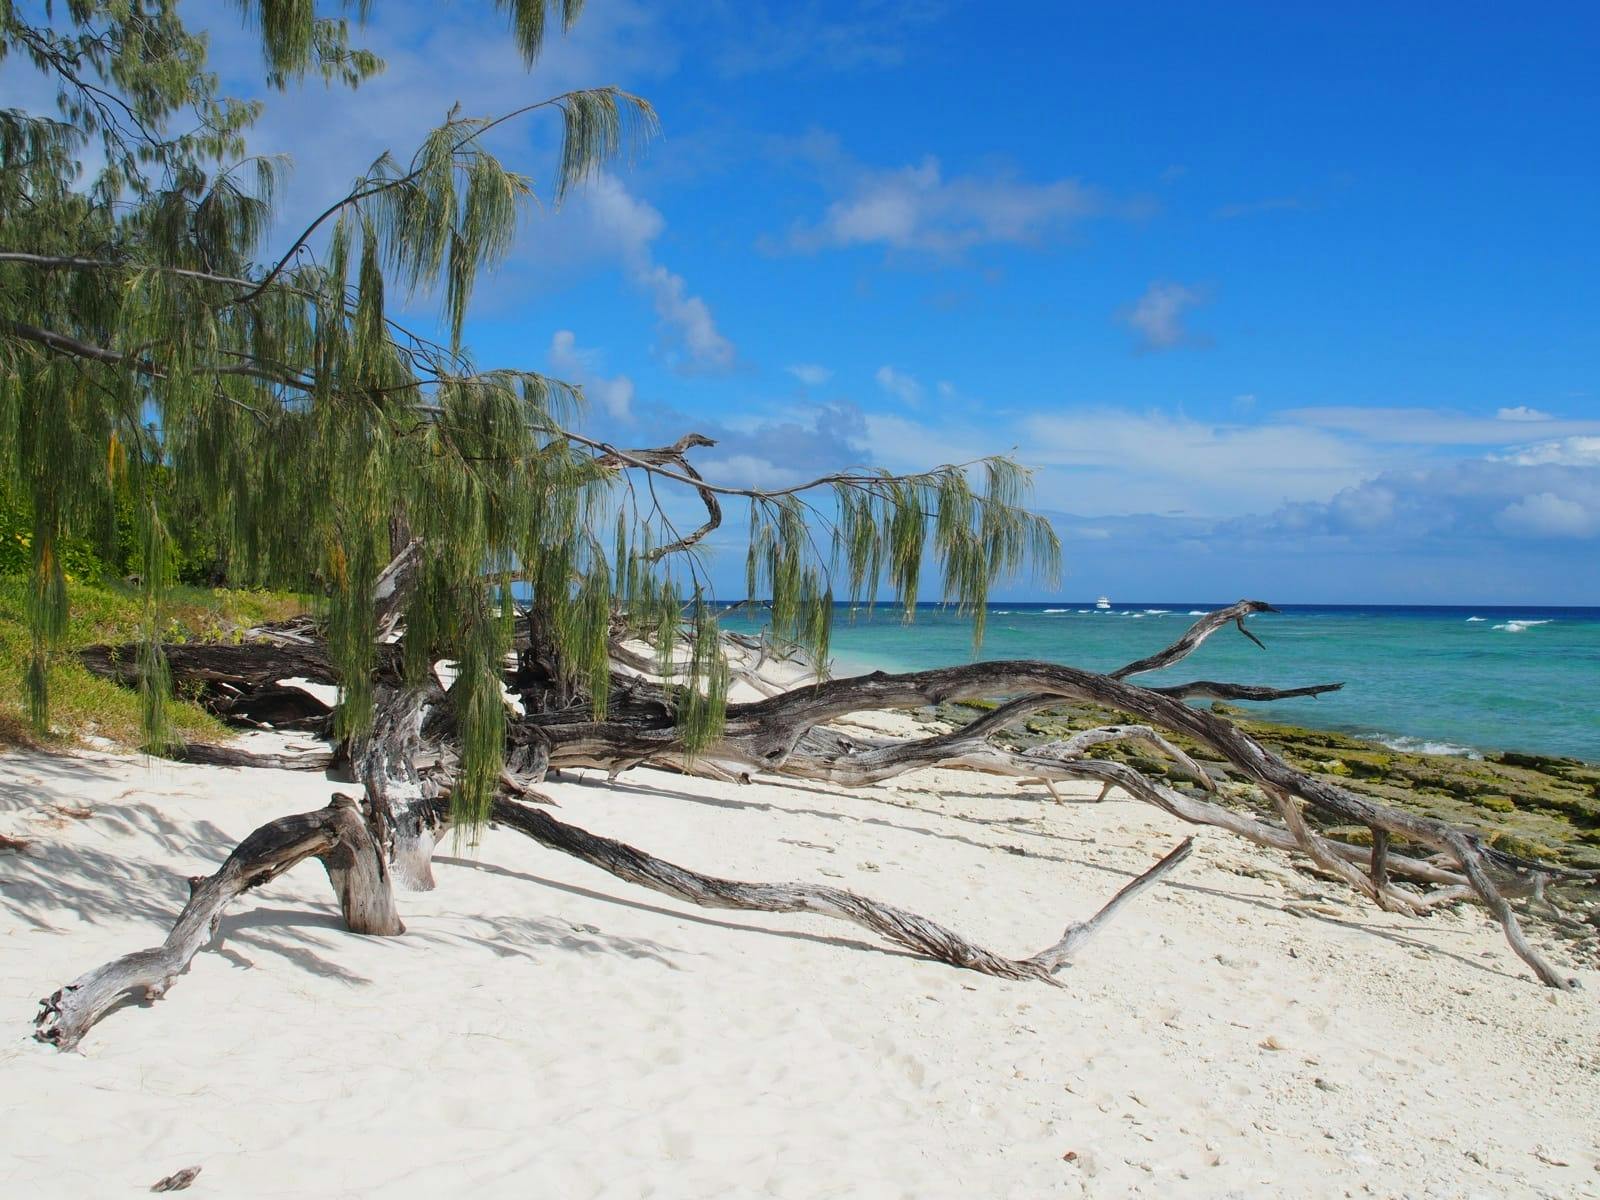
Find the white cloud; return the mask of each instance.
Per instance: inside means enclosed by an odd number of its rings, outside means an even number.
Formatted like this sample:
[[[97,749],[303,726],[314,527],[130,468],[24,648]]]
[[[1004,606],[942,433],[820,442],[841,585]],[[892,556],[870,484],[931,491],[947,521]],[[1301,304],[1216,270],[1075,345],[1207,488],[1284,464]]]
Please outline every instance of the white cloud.
[[[723,486],[761,488],[767,489],[790,486],[805,480],[801,473],[779,466],[764,458],[747,454],[736,454],[721,457],[704,459],[698,465],[705,478]]]
[[[648,92],[650,82],[675,69],[679,53],[652,6],[631,0],[591,6],[570,34],[551,37],[531,74],[501,22],[439,20],[432,4],[400,1],[378,7],[370,23],[353,31],[352,41],[375,49],[386,61],[385,71],[353,93],[338,93],[339,121],[327,121],[328,91],[316,84],[267,95],[265,115],[250,137],[252,151],[292,150],[296,164],[279,209],[278,242],[348,188],[353,179],[384,150],[404,161],[458,101],[467,115],[497,115],[533,99],[584,86],[614,83]],[[654,246],[667,226],[661,213],[610,172],[600,172],[568,196],[560,209],[529,207],[509,258],[495,272],[484,273],[478,289],[479,312],[520,306],[530,292],[559,286],[571,275],[612,263],[655,304],[670,351],[687,370],[722,371],[734,365],[734,346],[717,328],[707,301],[691,292],[684,278],[655,261]],[[561,124],[547,114],[511,122],[486,137],[486,145],[504,161],[536,180],[545,205]],[[227,84],[247,94],[262,94],[259,39],[233,15],[210,24],[215,61]]]
[[[1273,508],[1285,502],[1320,500],[1377,472],[1382,462],[1363,447],[1325,431],[1285,425],[1248,425],[1198,421],[1176,415],[1103,409],[1027,418],[1021,423],[1021,441],[1025,462],[1065,469],[1040,478],[1039,489],[1053,503],[1083,514],[1187,512],[1220,518]]]
[[[718,331],[708,305],[700,297],[688,294],[684,278],[657,264],[641,268],[635,277],[651,295],[656,311],[677,345],[687,354],[688,364],[694,368],[725,372],[735,364],[734,345]]]
[[[878,368],[874,377],[880,388],[903,403],[909,405],[917,405],[923,397],[924,390],[920,382],[908,374],[899,371],[887,364]]]
[[[847,195],[829,205],[820,222],[795,228],[788,239],[791,248],[804,251],[860,245],[882,245],[893,249],[951,255],[981,245],[1001,243],[1034,244],[1080,220],[1104,211],[1106,206],[1094,191],[1073,178],[1034,184],[1005,174],[945,176],[939,160],[929,155],[916,165],[884,170],[845,166]],[[843,160],[835,146],[824,151],[836,168]]]
[[[985,453],[1003,452],[1004,447],[985,447],[983,438],[975,431],[958,427],[946,422],[933,426],[900,416],[880,413],[865,413],[863,417],[864,428],[860,439],[867,461],[898,471],[922,471],[941,464],[968,461]]]
[[[1586,538],[1600,531],[1600,509],[1586,505],[1577,500],[1546,491],[1528,495],[1502,509],[1495,523],[1504,532],[1542,538]]]
[[[547,357],[552,373],[565,381],[581,386],[587,399],[618,420],[632,421],[635,386],[627,375],[607,377],[598,372],[599,355],[597,351],[580,348],[572,331],[559,329],[552,338]]]
[[[708,302],[690,293],[685,278],[655,261],[653,244],[666,228],[666,221],[655,207],[632,193],[614,174],[600,173],[550,218],[551,227],[525,239],[512,265],[528,279],[558,271],[568,271],[608,259],[619,264],[629,280],[650,298],[664,332],[667,347],[681,370],[723,372],[735,366],[735,345],[719,331]]]
[[[816,364],[803,363],[789,365],[783,369],[803,384],[809,387],[816,387],[827,383],[833,377],[833,371],[829,368]]]
[[[1600,466],[1600,436],[1587,436],[1577,435],[1524,447],[1502,456],[1493,456],[1500,460],[1523,466],[1556,465],[1560,466],[1591,467]]]
[[[1121,317],[1122,321],[1135,331],[1140,351],[1157,352],[1172,349],[1185,344],[1194,344],[1197,340],[1184,325],[1185,316],[1190,310],[1204,302],[1206,294],[1194,287],[1170,281],[1157,281],[1150,284],[1144,293]]]
[[[1505,417],[1505,413],[1520,411],[1503,409],[1497,417],[1479,416],[1441,408],[1354,406],[1324,406],[1288,410],[1278,414],[1280,420],[1351,434],[1367,441],[1389,445],[1460,446],[1503,447],[1523,440],[1531,431],[1528,426],[1537,424],[1537,433],[1553,438],[1600,434],[1600,421],[1543,417],[1538,419]]]
[[[1291,504],[1266,517],[1245,518],[1232,524],[1240,529],[1250,527],[1267,533],[1345,539],[1355,544],[1427,546],[1429,553],[1447,546],[1494,543],[1497,534],[1534,538],[1583,538],[1600,534],[1600,469],[1542,465],[1519,465],[1502,460],[1471,459],[1424,468],[1391,470],[1335,494],[1330,501]]]
[[[1546,421],[1552,419],[1551,414],[1523,405],[1509,407],[1503,407],[1497,410],[1496,418],[1503,421]]]
[[[560,236],[530,238],[527,253],[540,261],[570,264],[608,258],[618,260],[637,270],[650,261],[652,243],[665,231],[666,223],[660,212],[647,202],[634,195],[616,175],[602,172],[591,179],[582,189],[570,197],[558,214],[551,215],[552,231]]]

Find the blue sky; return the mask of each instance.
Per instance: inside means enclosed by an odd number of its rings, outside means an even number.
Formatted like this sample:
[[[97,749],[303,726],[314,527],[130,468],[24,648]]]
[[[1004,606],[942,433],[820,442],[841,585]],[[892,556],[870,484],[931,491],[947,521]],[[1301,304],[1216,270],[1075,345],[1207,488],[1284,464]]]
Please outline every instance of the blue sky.
[[[455,99],[486,115],[571,87],[615,82],[654,101],[665,132],[642,159],[601,179],[558,211],[533,210],[514,258],[481,288],[469,335],[482,364],[530,366],[586,384],[592,430],[647,446],[694,428],[720,440],[701,465],[727,483],[782,483],[861,461],[908,469],[1008,450],[1036,469],[1036,505],[1057,520],[1067,576],[1053,593],[1019,582],[1005,596],[1361,602],[1600,603],[1600,388],[1596,267],[1600,260],[1600,18],[1591,6],[978,3],[974,0],[663,4],[591,0],[578,27],[527,74],[489,4],[380,0],[362,40],[389,59],[389,71],[352,98],[320,89],[273,98],[257,143],[295,156],[285,220],[322,207],[382,148],[409,151]],[[230,6],[188,5],[215,25],[218,65],[251,91],[258,61]],[[496,148],[538,180],[548,174],[551,128],[525,124],[506,133]],[[730,536],[714,563],[724,592],[738,593],[743,551]]]

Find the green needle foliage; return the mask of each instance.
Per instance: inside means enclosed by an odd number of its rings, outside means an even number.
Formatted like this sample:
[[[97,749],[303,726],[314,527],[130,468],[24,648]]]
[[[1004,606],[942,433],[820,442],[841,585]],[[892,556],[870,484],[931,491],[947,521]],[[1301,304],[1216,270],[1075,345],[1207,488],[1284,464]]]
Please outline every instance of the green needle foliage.
[[[35,722],[47,718],[49,666],[68,624],[64,547],[113,532],[129,512],[141,553],[144,733],[152,749],[166,745],[167,672],[159,638],[183,514],[201,513],[236,582],[267,582],[325,595],[329,648],[344,685],[337,730],[358,739],[370,728],[376,659],[371,587],[401,539],[421,538],[424,561],[404,613],[406,668],[415,679],[450,658],[463,764],[452,799],[463,827],[482,822],[499,772],[507,715],[500,684],[512,636],[512,587],[525,587],[557,654],[562,683],[606,716],[611,638],[620,630],[655,642],[686,753],[702,751],[721,729],[729,676],[694,554],[652,554],[676,538],[661,516],[640,517],[617,481],[641,470],[692,483],[661,464],[616,459],[570,427],[582,411],[578,389],[523,369],[478,370],[462,342],[474,282],[506,256],[535,185],[485,149],[484,134],[508,119],[541,114],[560,118],[562,141],[547,191],[553,202],[656,131],[649,103],[611,87],[573,92],[493,118],[449,114],[408,159],[384,154],[284,248],[265,246],[284,160],[245,153],[260,103],[224,96],[175,0],[67,0],[52,6],[0,0],[0,59],[23,58],[58,84],[56,112],[0,111],[0,484],[30,512],[27,612],[32,641],[25,682]],[[750,596],[770,591],[775,629],[826,654],[837,577],[857,604],[890,592],[911,610],[931,550],[947,601],[972,614],[979,637],[989,582],[1028,561],[1053,571],[1057,548],[1048,524],[1024,511],[1025,473],[1001,458],[901,478],[880,472],[835,475],[783,493],[716,489],[751,499]],[[349,40],[371,0],[319,7],[313,0],[240,0],[241,17],[260,33],[266,82],[280,90],[308,77],[354,89],[384,65]],[[570,27],[582,0],[497,0],[528,63],[555,26]],[[442,344],[408,330],[389,315],[396,296],[438,296],[447,333]]]

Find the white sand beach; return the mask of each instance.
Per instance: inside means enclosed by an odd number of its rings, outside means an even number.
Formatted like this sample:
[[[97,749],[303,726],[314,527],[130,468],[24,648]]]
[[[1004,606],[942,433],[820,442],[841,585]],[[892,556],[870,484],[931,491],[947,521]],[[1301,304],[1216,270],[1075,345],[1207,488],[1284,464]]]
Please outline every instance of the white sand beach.
[[[160,942],[186,896],[185,876],[208,872],[257,824],[323,804],[339,785],[306,773],[196,767],[92,752],[69,757],[27,752],[0,757],[0,832],[30,844],[0,854],[4,1112],[0,1114],[0,1194],[32,1197],[129,1196],[182,1167],[200,1165],[194,1197],[930,1197],[1579,1196],[1600,1194],[1600,976],[1579,970],[1587,989],[1562,995],[1538,986],[1478,910],[1419,920],[1384,914],[1219,831],[1199,830],[1196,854],[1102,933],[1056,987],[994,979],[914,958],[823,918],[699,911],[637,888],[503,831],[437,861],[438,890],[401,896],[406,937],[369,939],[343,932],[323,870],[310,862],[241,901],[223,922],[224,935],[159,1002],[116,1010],[68,1054],[30,1040],[38,998],[107,958]],[[600,775],[551,782],[562,818],[708,872],[750,879],[825,880],[924,912],[1007,954],[1032,954],[1193,830],[1134,803],[1059,807],[1010,782],[936,771],[857,794],[785,781],[736,786],[637,769],[608,787]]]

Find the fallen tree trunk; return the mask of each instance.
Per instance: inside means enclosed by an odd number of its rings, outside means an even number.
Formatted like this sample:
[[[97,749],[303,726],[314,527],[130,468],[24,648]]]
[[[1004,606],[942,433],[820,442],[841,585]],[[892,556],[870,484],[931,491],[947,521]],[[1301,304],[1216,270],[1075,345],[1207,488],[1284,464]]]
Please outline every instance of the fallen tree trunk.
[[[354,800],[337,794],[325,809],[278,819],[256,830],[237,846],[214,875],[189,879],[190,897],[163,945],[123,956],[76,979],[42,1000],[34,1037],[65,1050],[73,1047],[100,1018],[132,994],[154,1000],[164,995],[199,950],[215,938],[225,909],[241,894],[272,880],[311,856],[322,860],[350,931],[390,937],[403,933],[379,855]]]
[[[929,766],[967,769],[1053,784],[1061,780],[1098,779],[1103,800],[1113,786],[1186,822],[1223,828],[1265,846],[1298,853],[1387,909],[1417,912],[1469,895],[1491,911],[1519,956],[1551,987],[1574,986],[1529,944],[1506,895],[1540,895],[1545,881],[1561,878],[1595,882],[1600,872],[1571,871],[1501,852],[1469,830],[1380,804],[1294,768],[1224,718],[1184,702],[1198,698],[1261,701],[1323,694],[1342,686],[1334,682],[1284,689],[1209,680],[1143,688],[1129,677],[1178,663],[1219,629],[1242,622],[1271,606],[1249,599],[1201,617],[1173,645],[1106,675],[1040,661],[981,662],[905,674],[876,673],[797,686],[752,703],[729,705],[720,738],[690,756],[675,724],[671,681],[640,676],[641,656],[630,652],[627,671],[613,672],[606,719],[595,721],[582,697],[551,678],[548,663],[526,653],[508,673],[507,685],[526,710],[509,721],[505,790],[529,796],[547,769],[600,768],[612,776],[643,763],[729,780],[765,773],[861,787]],[[431,886],[427,863],[441,830],[435,799],[447,793],[453,764],[449,692],[401,701],[397,646],[385,645],[378,719],[370,739],[351,753],[370,800],[373,836],[408,887]],[[173,654],[172,676],[247,690],[293,675],[315,678],[321,650],[298,633],[294,639]],[[826,727],[849,713],[1010,696],[1010,700],[959,730],[908,740],[861,739]],[[996,743],[995,738],[1027,716],[1063,702],[1085,703],[1127,714],[1137,723],[1094,730],[1022,753]],[[1126,764],[1083,756],[1093,743],[1135,737],[1163,754],[1207,794],[1196,795],[1153,780]],[[1214,774],[1176,747],[1169,735],[1187,737],[1220,758],[1225,777],[1253,786],[1268,808],[1256,814],[1218,802]],[[1327,825],[1362,826],[1371,833],[1371,849],[1315,830],[1300,808]],[[85,659],[91,667],[124,679],[134,655],[102,651]],[[531,622],[519,645],[536,643]]]
[[[1069,925],[1058,942],[1026,959],[1009,959],[974,943],[926,917],[839,888],[806,882],[748,883],[704,875],[653,856],[624,843],[593,834],[559,820],[540,809],[501,798],[494,802],[491,820],[526,835],[545,846],[572,855],[623,880],[701,907],[778,913],[801,912],[831,917],[858,925],[912,951],[947,964],[1006,979],[1034,979],[1055,983],[1054,974],[1129,900],[1159,880],[1190,855],[1193,843],[1189,838],[1122,889],[1089,920]]]
[[[245,838],[213,877],[191,879],[191,896],[162,947],[127,954],[78,978],[41,1001],[34,1037],[64,1050],[74,1048],[90,1028],[130,993],[160,999],[215,934],[226,907],[243,892],[269,881],[310,857],[322,858],[351,932],[381,935],[403,934],[381,854],[353,799],[337,795],[326,809],[275,820]],[[529,837],[545,847],[571,855],[622,880],[701,907],[782,913],[803,912],[851,922],[911,951],[950,965],[1005,979],[1056,982],[1055,975],[1129,901],[1173,870],[1192,852],[1190,838],[1121,889],[1090,919],[1069,924],[1058,941],[1031,957],[1013,960],[983,947],[927,917],[838,888],[801,882],[751,883],[713,877],[677,865],[616,840],[592,834],[524,803],[498,796],[492,805],[491,822]],[[448,803],[436,799],[427,806],[434,831],[448,827]]]

